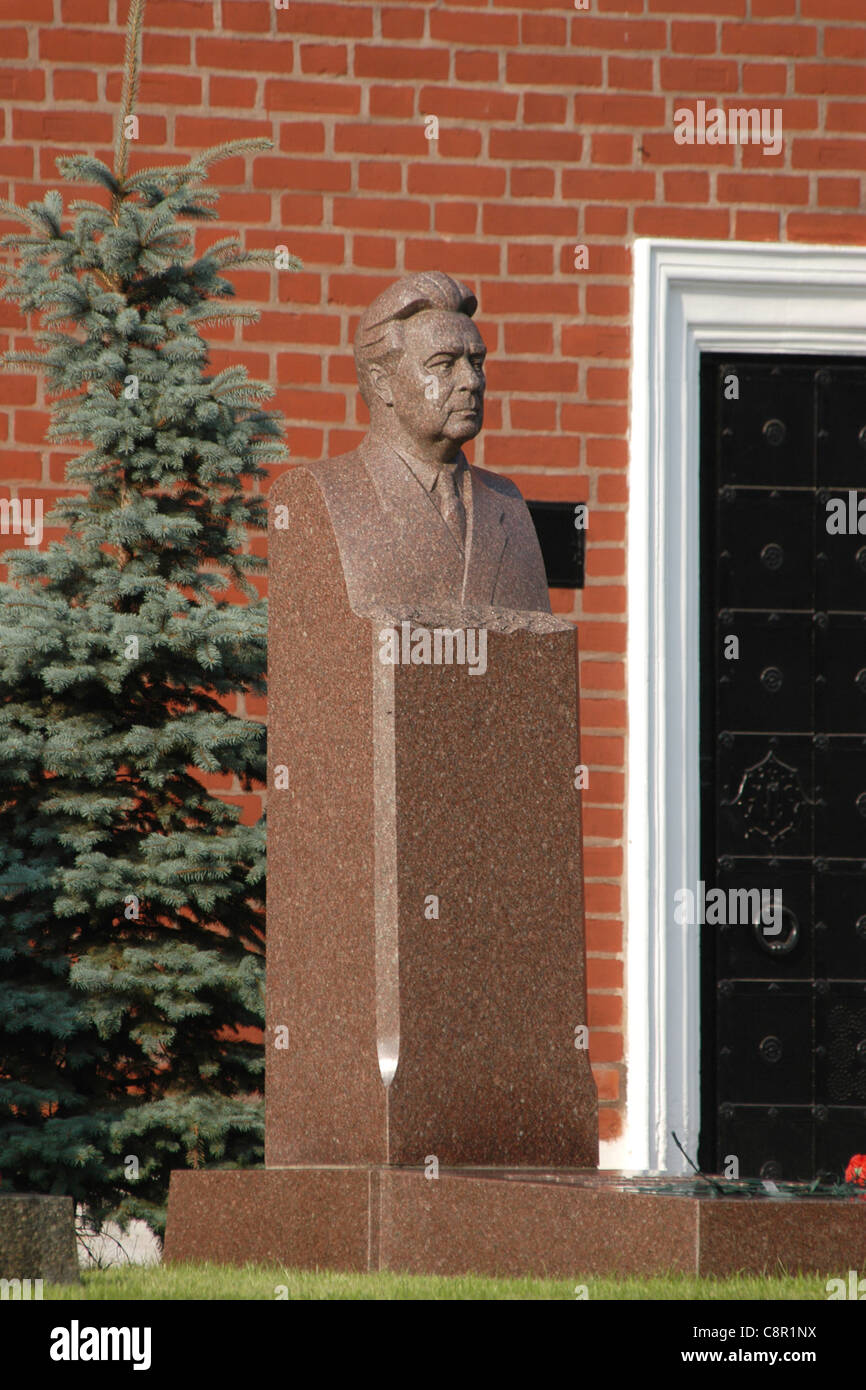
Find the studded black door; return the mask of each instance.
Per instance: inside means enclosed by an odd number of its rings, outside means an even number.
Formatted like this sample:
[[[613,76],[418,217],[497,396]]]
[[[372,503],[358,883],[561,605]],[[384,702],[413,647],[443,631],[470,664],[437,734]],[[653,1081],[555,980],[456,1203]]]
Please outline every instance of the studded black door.
[[[735,360],[708,354],[701,363],[701,825],[703,894],[715,903],[702,924],[702,1165],[712,1171],[766,1178],[841,1177],[850,1155],[866,1152],[866,362],[860,359],[744,356]]]

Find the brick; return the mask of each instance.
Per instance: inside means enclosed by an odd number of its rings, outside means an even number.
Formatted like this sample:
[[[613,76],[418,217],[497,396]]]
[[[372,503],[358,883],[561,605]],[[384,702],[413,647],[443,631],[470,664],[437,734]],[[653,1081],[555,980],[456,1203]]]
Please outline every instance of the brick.
[[[673,21],[671,25],[671,39],[670,48],[673,53],[683,53],[695,55],[715,54],[717,46],[716,23],[702,21],[690,22]]]
[[[581,434],[608,435],[624,434],[628,427],[628,413],[626,408],[620,405],[576,404],[564,402],[561,409],[561,422],[563,430]],[[629,290],[625,287],[626,295]]]
[[[600,357],[612,359],[628,360],[630,353],[630,334],[628,329],[619,327],[570,325],[562,329],[562,350],[565,355],[584,357]]]
[[[346,160],[296,159],[263,156],[255,159],[256,184],[265,187],[271,186],[287,190],[307,189],[325,192],[345,192],[351,188],[352,174],[352,163]]]
[[[255,78],[233,77],[217,74],[209,77],[209,107],[229,107],[235,109],[249,109],[255,103],[257,86]]]
[[[106,64],[116,68],[122,65],[124,50],[124,35],[118,32],[101,32],[97,30],[75,29],[65,27],[43,28],[38,31],[39,58],[44,62],[74,63],[83,62],[90,66]],[[4,57],[8,54],[7,35],[4,31],[3,36]],[[6,0],[4,0],[4,17],[7,12]]]
[[[424,86],[419,93],[419,105],[422,112],[435,114],[441,118],[450,117],[465,122],[476,120],[497,120],[506,122],[517,121],[519,97],[515,94],[456,87]]]
[[[866,238],[866,213],[851,214],[797,213],[793,212],[788,214],[786,221],[786,231],[788,239],[794,241],[817,241],[835,244],[861,244]]]
[[[526,92],[523,96],[523,124],[549,125],[566,123],[568,110],[566,97],[550,95],[546,93]]]
[[[217,36],[202,36],[195,39],[196,68],[201,71],[224,70],[245,72],[249,74],[268,73],[286,74],[292,71],[294,58],[292,41],[282,36],[278,39],[258,40]]]
[[[762,24],[746,23],[742,24],[722,23],[721,49],[723,53],[742,54],[764,54],[778,58],[815,55],[817,49],[817,31],[815,27],[803,24]],[[719,11],[724,7],[720,4]]]
[[[359,5],[344,3],[324,3],[320,0],[291,0],[289,13],[285,17],[292,32],[328,37],[337,36],[344,38],[367,38],[373,35],[373,19],[372,8],[369,4]]]
[[[345,45],[309,44],[301,44],[300,49],[301,72],[337,76],[347,74],[348,50]]]
[[[832,63],[797,63],[794,69],[794,86],[796,92],[840,97],[848,95],[862,99],[866,96],[866,85],[862,66],[852,64]],[[846,104],[853,107],[854,102]]]
[[[462,272],[467,275],[499,275],[501,270],[501,249],[499,245],[480,242],[461,242],[406,238],[404,260],[405,271],[424,270],[434,266],[458,275]]]
[[[542,275],[548,278],[553,274],[553,247],[527,243],[508,245],[507,273],[517,275]]]
[[[16,58],[27,58],[29,49],[28,33],[25,28],[18,28],[14,29],[5,27],[0,32],[2,36],[3,55],[5,60]],[[5,16],[0,16],[1,23]]]
[[[264,312],[255,324],[243,324],[243,336],[251,341],[277,343],[314,343],[319,347],[338,342],[341,335],[341,325],[338,317],[327,314],[313,314],[308,310],[301,314],[293,314],[288,309],[272,313]]]
[[[661,89],[679,94],[687,93],[708,93],[737,92],[739,88],[737,62],[730,60],[710,60],[698,58],[662,58],[659,64]]]
[[[358,170],[358,181],[359,189],[383,193],[403,191],[403,175],[401,166],[398,162],[374,161],[359,161]]]
[[[439,232],[457,235],[471,235],[477,230],[480,213],[476,204],[467,202],[454,202],[452,203],[440,203],[435,210],[435,228]]]
[[[866,102],[857,102],[829,101],[826,106],[825,127],[828,132],[835,130],[854,132],[866,132]]]
[[[112,143],[113,121],[110,115],[97,112],[14,110],[12,114],[12,139],[39,141],[43,139],[63,143],[85,144]]]
[[[294,422],[329,422],[342,423],[345,419],[345,398],[331,391],[298,390],[289,388],[280,388],[275,393],[272,404],[274,408],[281,411]]]
[[[664,12],[692,14],[694,10],[694,0],[647,0],[647,7],[650,13]],[[745,17],[747,13],[746,0],[718,0],[714,3],[710,13],[720,16]]]
[[[810,200],[809,179],[805,177],[779,175],[739,174],[733,175],[720,173],[717,177],[718,200],[734,204],[757,203],[776,205],[805,204]]]
[[[854,170],[866,170],[866,140],[836,138],[830,139],[811,139],[799,137],[793,141],[791,152],[791,167],[816,171],[831,169],[849,173]]]
[[[458,52],[455,56],[455,75],[457,80],[465,82],[498,82],[500,61],[498,53],[479,51],[472,51]]]
[[[410,87],[403,88],[389,85],[380,87],[374,86],[369,89],[369,104],[371,117],[396,117],[411,121],[416,115],[416,107],[415,90]],[[417,122],[422,125],[421,117]]]
[[[627,231],[628,223],[628,213],[626,209],[607,206],[589,206],[584,209],[584,228],[586,233],[590,235],[603,235],[623,237]]]
[[[593,1061],[618,1062],[623,1061],[623,1040],[620,1032],[593,1031],[590,1040],[590,1056]],[[599,1113],[599,1139],[618,1137],[621,1127],[621,1122],[616,1112],[600,1108]]]
[[[586,944],[588,952],[604,952],[610,954],[615,954],[622,951],[622,924],[614,920],[599,918],[586,918]]]
[[[247,0],[222,0],[221,17],[223,30],[237,32],[252,32],[265,33],[270,32],[272,12],[271,6],[251,3]]]
[[[396,267],[396,240],[391,237],[377,237],[357,235],[353,237],[352,257],[354,265],[371,268],[392,269]]]
[[[36,451],[16,450],[3,447],[3,475],[6,482],[40,481],[43,475],[42,454]],[[5,385],[1,377],[0,386]],[[7,399],[0,395],[0,400]]]
[[[606,1142],[615,1140],[622,1134],[623,1126],[623,1118],[619,1111],[602,1104],[599,1109],[599,1139]]]
[[[79,101],[96,102],[98,95],[97,74],[80,70],[54,69],[52,73],[52,89],[54,99],[58,101]]]
[[[7,68],[0,71],[0,100],[23,101],[43,101],[45,96],[45,73]],[[2,39],[2,30],[0,30],[0,39]],[[95,79],[93,87],[95,97]]]
[[[626,438],[597,437],[585,439],[586,467],[591,470],[602,469],[627,469],[629,456],[629,448]],[[589,368],[587,372],[587,394],[591,401],[602,396],[602,387],[593,388],[592,384],[597,378],[614,377],[620,394],[614,398],[624,403],[627,399],[628,375],[626,371],[607,371]],[[596,389],[596,396],[590,393]]]
[[[607,81],[609,86],[619,91],[650,91],[654,90],[653,60],[626,58],[610,55],[607,61]]]
[[[443,49],[420,48],[415,46],[394,47],[385,45],[368,46],[359,44],[355,46],[354,61],[355,76],[388,78],[403,81],[418,79],[437,81],[449,79],[449,52]]]
[[[597,18],[589,14],[574,17],[572,24],[571,43],[582,50],[599,49],[605,52],[621,50],[640,54],[652,50],[663,50],[667,48],[667,24],[663,21],[654,20]],[[663,8],[673,10],[681,7],[677,2]],[[693,6],[693,0],[689,0],[689,7]],[[716,12],[722,7],[718,5]]]
[[[857,208],[860,203],[860,180],[856,178],[827,178],[819,177],[817,182],[818,188],[818,202],[820,207],[838,207]]]
[[[345,226],[352,229],[364,227],[379,231],[383,227],[396,230],[419,231],[428,231],[430,224],[430,207],[405,199],[378,199],[357,197],[350,199],[334,197],[332,219],[335,226]]]
[[[505,340],[505,350],[510,355],[550,355],[553,351],[553,329],[551,324],[547,323],[534,324],[530,323],[515,322],[504,324]]]
[[[578,497],[576,494],[583,485],[576,482],[574,474],[546,474],[529,473],[525,474],[512,474],[511,479],[518,487],[523,495],[539,501],[587,501],[586,496]],[[573,460],[578,458],[579,440],[572,440]],[[549,442],[545,441],[545,453]]]
[[[866,27],[854,28],[847,27],[839,28],[824,26],[824,54],[827,59],[836,57],[850,59],[858,57],[866,58]]]
[[[667,165],[685,164],[714,165],[734,165],[737,147],[729,144],[700,146],[674,143],[673,128],[669,132],[663,133],[646,132],[641,139],[641,147],[645,163]]]
[[[383,8],[381,15],[382,36],[387,39],[414,38],[421,38],[424,33],[424,25],[425,17],[423,11],[408,11],[405,7]]]
[[[333,134],[336,153],[362,153],[388,155],[410,155],[416,158],[427,153],[429,143],[425,138],[423,124],[419,121],[413,126],[400,125],[340,123]]]
[[[541,459],[546,467],[561,468],[575,468],[575,442],[553,436],[545,437],[542,444],[525,437],[510,435],[506,437],[493,436],[487,439],[485,447],[485,465],[500,471],[525,469],[529,463]],[[560,611],[569,611],[574,601],[570,596],[567,603]]]
[[[677,208],[635,208],[634,229],[637,236],[649,235],[719,239],[726,239],[729,234],[730,219],[727,210],[709,210]]]
[[[292,272],[280,274],[277,278],[277,300],[281,303],[319,305],[322,298],[323,277],[317,272]],[[269,297],[267,292],[261,296],[261,302],[267,302]]]
[[[163,28],[173,30],[192,30],[211,29],[214,24],[213,7],[202,5],[196,0],[148,0],[146,26],[152,28]],[[125,26],[128,14],[128,4],[123,0],[119,0],[117,21],[119,25]]]
[[[294,154],[303,153],[319,153],[324,151],[325,145],[324,125],[319,121],[303,121],[287,120],[280,123],[279,149],[282,151]]]
[[[275,239],[278,237],[290,246],[290,251],[302,260],[306,266],[321,264],[329,267],[343,262],[345,254],[345,239],[342,234],[334,233],[300,232],[294,229],[290,230],[283,229],[271,234]]]
[[[430,35],[432,39],[449,43],[461,43],[469,34],[474,44],[490,44],[498,46],[518,45],[521,40],[519,18],[515,15],[487,12],[483,14],[449,8],[447,9],[431,9],[429,13]]]
[[[277,358],[277,379],[282,386],[290,382],[293,386],[321,384],[322,372],[322,362],[320,357],[312,354],[294,353],[278,353]]]
[[[625,574],[625,556],[618,547],[603,548],[596,546],[589,548],[587,555],[587,573],[590,578],[611,577],[622,578]],[[587,688],[596,688],[596,679],[600,687],[610,691],[624,688],[624,677],[621,669],[616,681],[608,681],[607,673],[594,675],[586,680]]]
[[[800,14],[802,19],[816,19],[824,22],[828,20],[846,20],[863,22],[863,10],[858,0],[825,0],[802,0]]]
[[[54,18],[54,9],[53,0],[19,0],[3,0],[2,10],[0,10],[0,22],[5,24],[20,21],[32,23],[52,23]],[[3,37],[5,57],[5,32]]]
[[[592,1070],[596,1084],[599,1100],[618,1100],[620,1093],[620,1080],[618,1071],[611,1067],[605,1067]],[[598,962],[591,962],[587,969],[593,971],[592,978],[595,978],[594,969]]]
[[[572,314],[578,313],[578,285],[557,282],[524,284],[513,281],[487,282],[484,287],[484,313]]]
[[[604,171],[593,168],[581,168],[574,170],[564,170],[562,178],[563,198],[577,198],[582,201],[607,199],[619,202],[633,201],[639,203],[653,201],[655,186],[655,176],[654,172],[616,170]]]
[[[600,769],[623,769],[625,765],[625,744],[622,737],[591,735],[581,739],[582,755],[591,767],[591,786]],[[587,640],[593,633],[609,634],[607,645],[612,646],[614,638],[620,635],[624,638],[626,630],[625,623],[608,623],[597,621],[581,625],[581,647],[585,646]],[[624,792],[624,782],[619,782],[620,792],[604,800],[621,800]]]
[[[349,274],[333,274],[329,275],[327,303],[345,305],[362,309],[387,287],[394,277],[388,276]]]
[[[556,160],[580,160],[584,142],[582,135],[569,131],[491,131],[489,146],[492,160],[528,160],[541,164],[549,164]]]
[[[525,204],[517,205],[510,203],[484,203],[482,210],[482,225],[485,235],[517,237],[538,235],[543,236],[577,236],[577,209],[568,207],[538,206]]]
[[[175,119],[175,139],[178,145],[193,147],[207,147],[236,139],[258,137],[271,137],[272,127],[269,121],[230,117],[196,116],[178,115]]]
[[[588,1021],[591,1027],[602,1028],[614,1027],[622,1022],[622,1000],[620,996],[613,994],[588,994]],[[584,850],[585,858],[590,858],[594,852],[591,847]],[[610,870],[611,875],[620,871]],[[606,854],[613,853],[606,850]]]
[[[556,429],[556,405],[551,402],[515,399],[510,400],[510,416],[512,429],[535,431],[551,431]]]
[[[620,807],[613,808],[595,807],[587,803],[586,798],[588,793],[584,790],[584,832],[587,838],[619,841],[623,835],[623,813]]]
[[[787,65],[780,63],[755,63],[743,62],[742,67],[741,89],[743,96],[749,95],[766,96],[780,96],[785,94],[787,89]]]
[[[482,145],[480,133],[472,129],[461,129],[446,123],[440,126],[437,155],[442,158],[476,160],[480,158]]]
[[[192,66],[192,40],[176,32],[169,34],[163,31],[144,32],[142,44],[142,65],[155,70],[171,66],[189,70]]]
[[[554,16],[523,13],[521,17],[520,42],[522,46],[551,47],[564,47],[568,42],[568,34],[566,20]]]
[[[663,177],[665,202],[705,203],[709,201],[710,191],[710,174],[691,171],[667,171]]]
[[[751,0],[751,9],[750,18],[754,19],[796,17],[797,12],[797,0]]]
[[[317,226],[322,224],[324,213],[322,196],[316,195],[303,195],[296,193],[291,193],[284,196],[281,200],[281,218],[284,226],[290,227],[296,224]]]
[[[358,85],[346,83],[331,83],[272,79],[265,83],[265,107],[270,110],[292,110],[304,112],[321,111],[335,114],[356,115],[360,113],[361,89]]]
[[[538,54],[515,52],[508,55],[506,63],[506,76],[509,83],[541,87],[549,86],[575,88],[602,86],[604,81],[602,60],[600,56],[588,56],[580,54],[557,55],[548,53]]]
[[[591,401],[626,401],[628,396],[628,371],[624,369],[595,368],[588,369],[586,377],[586,394]],[[616,466],[627,466],[627,451],[623,443],[621,464]]]
[[[609,584],[597,584],[583,592],[583,602],[585,614],[598,613],[626,613],[626,592],[624,586]],[[615,727],[612,723],[605,725],[597,725],[596,721],[590,720],[594,727]],[[625,726],[625,714],[623,709],[622,722],[621,726]]]
[[[511,167],[509,178],[509,193],[512,198],[535,197],[553,198],[555,190],[555,175],[552,170],[534,167],[518,168]]]
[[[484,197],[504,197],[506,186],[506,171],[501,168],[488,168],[449,164],[432,159],[425,163],[412,163],[407,168],[407,193],[414,194],[444,196],[458,195]]]

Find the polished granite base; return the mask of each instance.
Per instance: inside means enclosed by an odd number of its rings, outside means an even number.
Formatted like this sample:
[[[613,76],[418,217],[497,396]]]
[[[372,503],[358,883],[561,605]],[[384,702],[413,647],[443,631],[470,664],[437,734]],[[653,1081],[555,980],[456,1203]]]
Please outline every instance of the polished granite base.
[[[678,1273],[721,1276],[737,1273],[807,1272],[837,1275],[866,1268],[866,1191],[823,1195],[795,1185],[749,1193],[733,1184],[725,1195],[704,1180],[611,1171],[484,1168],[441,1169],[437,1177],[427,1177],[423,1168],[371,1166],[345,1167],[293,1167],[250,1170],[177,1171],[172,1173],[165,1250],[166,1262],[199,1261],[275,1263],[288,1267],[359,1271],[386,1270],[423,1274],[557,1277]]]

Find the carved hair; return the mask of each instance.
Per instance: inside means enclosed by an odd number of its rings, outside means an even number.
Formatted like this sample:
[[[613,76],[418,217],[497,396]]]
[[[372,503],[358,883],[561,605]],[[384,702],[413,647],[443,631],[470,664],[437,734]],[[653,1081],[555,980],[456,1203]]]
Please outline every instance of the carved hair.
[[[362,398],[369,407],[375,393],[370,368],[376,365],[390,366],[402,352],[403,323],[414,315],[427,310],[436,309],[473,316],[477,308],[477,299],[467,286],[438,271],[415,273],[392,284],[371,303],[361,316],[354,340],[354,355],[359,388]]]

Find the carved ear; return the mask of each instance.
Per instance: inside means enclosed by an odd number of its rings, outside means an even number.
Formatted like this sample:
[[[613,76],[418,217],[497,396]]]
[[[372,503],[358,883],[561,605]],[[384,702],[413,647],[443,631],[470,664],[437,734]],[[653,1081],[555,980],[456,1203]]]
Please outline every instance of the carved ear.
[[[374,392],[385,405],[393,408],[394,398],[387,369],[381,362],[369,365],[368,373]]]

